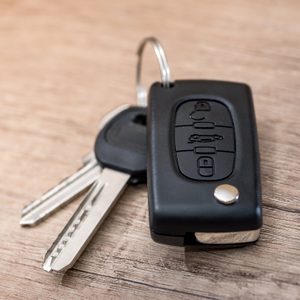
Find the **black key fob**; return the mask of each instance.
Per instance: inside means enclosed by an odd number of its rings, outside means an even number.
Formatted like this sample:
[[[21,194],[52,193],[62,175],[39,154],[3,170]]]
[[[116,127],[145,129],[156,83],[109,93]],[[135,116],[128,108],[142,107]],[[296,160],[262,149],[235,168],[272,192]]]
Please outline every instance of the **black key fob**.
[[[182,80],[175,81],[172,87],[166,88],[159,83],[153,84],[150,90],[148,113],[148,182],[150,226],[152,238],[157,242],[175,245],[201,245],[206,248],[210,246],[218,247],[243,245],[257,241],[262,224],[261,193],[258,142],[254,109],[250,88],[245,84],[230,82],[198,80]]]

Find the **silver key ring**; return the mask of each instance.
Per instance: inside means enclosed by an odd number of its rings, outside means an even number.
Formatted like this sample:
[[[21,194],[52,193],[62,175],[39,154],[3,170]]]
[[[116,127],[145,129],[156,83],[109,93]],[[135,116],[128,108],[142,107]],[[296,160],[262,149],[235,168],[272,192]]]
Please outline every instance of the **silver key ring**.
[[[142,57],[145,47],[148,42],[152,44],[159,64],[161,76],[162,86],[166,88],[170,87],[172,83],[170,73],[170,69],[167,60],[165,52],[162,46],[157,38],[153,37],[148,37],[143,39],[140,45],[137,52],[138,58],[136,73],[136,82],[137,98],[137,102],[139,106],[147,106],[147,92],[143,85],[141,81],[142,63]]]

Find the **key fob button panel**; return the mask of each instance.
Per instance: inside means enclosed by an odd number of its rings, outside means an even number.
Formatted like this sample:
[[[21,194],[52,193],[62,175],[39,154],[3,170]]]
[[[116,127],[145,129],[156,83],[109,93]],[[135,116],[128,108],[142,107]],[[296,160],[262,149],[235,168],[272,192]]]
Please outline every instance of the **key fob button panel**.
[[[228,177],[232,172],[235,158],[234,153],[218,152],[214,154],[197,154],[192,151],[183,151],[176,153],[178,165],[182,174],[186,177],[190,179],[197,180],[217,180]]]
[[[225,105],[219,102],[205,99],[198,99],[196,100],[186,101],[177,108],[175,124],[183,126],[184,125],[192,125],[196,122],[213,123],[214,125],[233,126],[232,119],[229,111]]]
[[[176,151],[193,151],[197,148],[213,148],[217,151],[230,152],[235,152],[234,132],[234,128],[228,128],[216,127],[213,129],[199,129],[192,126],[185,126],[181,127],[175,126],[175,147]]]
[[[232,172],[234,167],[235,147],[235,134],[231,116],[229,111],[226,106],[216,101],[198,99],[200,100],[189,100],[179,105],[175,114],[176,124],[174,129],[175,133],[175,151],[177,155],[177,160],[178,168],[182,175],[195,180],[219,180],[229,176]],[[208,153],[211,156],[203,156]]]

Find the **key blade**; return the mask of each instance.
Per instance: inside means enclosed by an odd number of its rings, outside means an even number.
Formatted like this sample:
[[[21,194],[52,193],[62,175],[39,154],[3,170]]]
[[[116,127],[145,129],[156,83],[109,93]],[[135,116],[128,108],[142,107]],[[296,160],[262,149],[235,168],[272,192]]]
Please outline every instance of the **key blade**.
[[[56,194],[62,190],[71,183],[75,181],[75,180],[83,175],[92,167],[96,164],[96,162],[94,152],[91,152],[83,158],[83,161],[84,165],[72,175],[64,179],[58,184],[46,192],[38,199],[25,206],[22,211],[21,215],[23,216],[34,209],[40,205],[49,198]]]
[[[102,189],[104,185],[104,183],[96,181],[92,186],[88,192],[84,199],[64,228],[47,252],[45,256],[43,267],[48,272],[52,271],[52,266],[55,260],[61,251],[69,241],[77,228],[81,222],[83,222],[92,207],[96,197],[98,196]]]
[[[93,183],[97,180],[101,172],[101,168],[94,157],[90,162],[82,166],[79,170],[69,177],[65,179],[56,186],[44,194],[38,199],[34,201],[24,208],[21,215],[20,225],[25,226],[33,226],[37,224],[60,208],[68,203],[81,193]]]
[[[95,153],[92,151],[83,157],[83,166],[74,174],[67,178],[44,194],[38,199],[34,201],[25,207],[22,212],[21,217],[20,225],[25,226],[32,226],[37,224],[44,219],[66,204],[92,184],[96,179],[98,172],[99,167],[95,157]],[[103,118],[100,124],[100,130],[113,118],[121,112],[129,107],[128,105],[124,105],[112,111]]]
[[[103,222],[119,198],[129,181],[131,175],[106,168],[102,172],[98,181],[94,183],[94,184],[84,200],[71,219],[46,254],[43,267],[46,272],[54,271],[58,272],[65,271],[73,266],[91,239]]]

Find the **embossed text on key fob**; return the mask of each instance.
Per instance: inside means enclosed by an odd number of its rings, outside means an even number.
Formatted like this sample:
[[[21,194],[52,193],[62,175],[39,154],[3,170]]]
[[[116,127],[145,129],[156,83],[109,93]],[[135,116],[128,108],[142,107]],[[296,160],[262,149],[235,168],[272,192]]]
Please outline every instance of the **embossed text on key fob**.
[[[250,87],[244,84],[231,82],[196,80],[181,80],[175,81],[172,87],[166,88],[159,83],[153,84],[150,90],[148,113],[148,145],[149,149],[148,172],[149,210],[151,235],[155,241],[168,244],[179,245],[199,245],[216,247],[233,246],[250,243],[257,241],[262,223],[259,157],[255,117]]]

